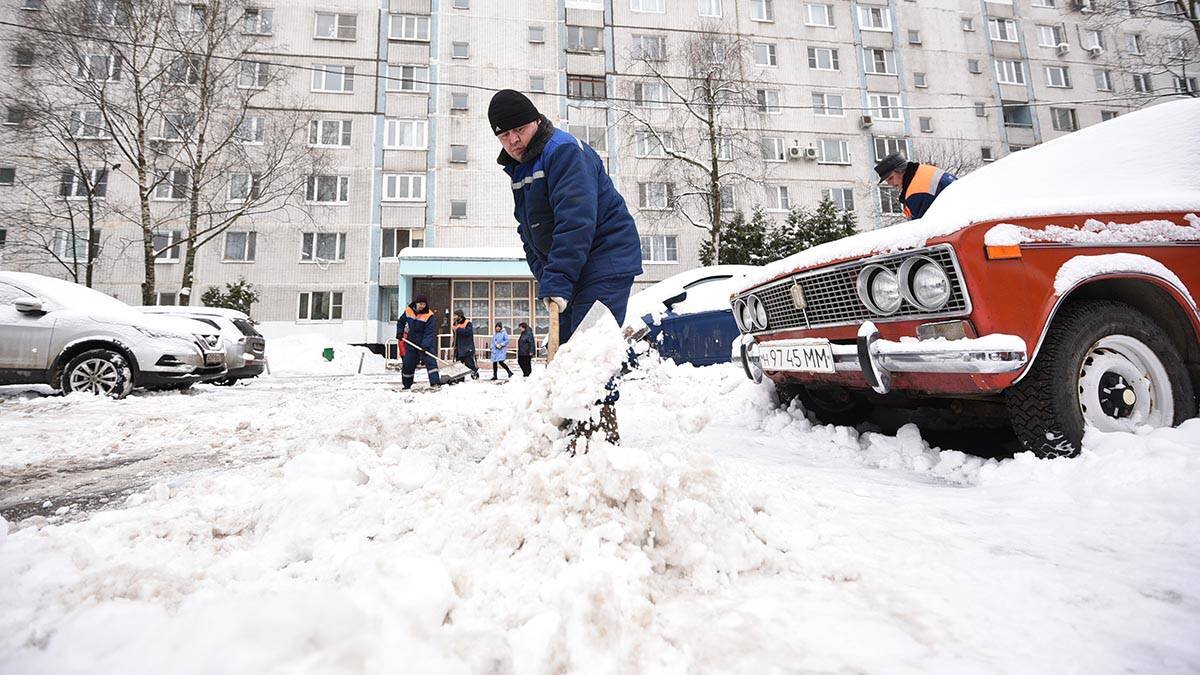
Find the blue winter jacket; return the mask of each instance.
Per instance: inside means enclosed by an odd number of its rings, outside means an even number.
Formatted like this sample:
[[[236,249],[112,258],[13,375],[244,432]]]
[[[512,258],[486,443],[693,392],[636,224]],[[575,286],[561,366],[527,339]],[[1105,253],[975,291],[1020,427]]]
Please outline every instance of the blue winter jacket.
[[[515,204],[514,213],[528,263],[538,284],[538,298],[561,297],[570,301],[577,287],[598,279],[636,276],[642,272],[640,239],[633,218],[605,170],[604,163],[592,148],[563,130],[557,129],[543,116],[537,133],[528,148],[523,161],[518,162],[502,151],[498,161],[511,178]]]
[[[464,358],[469,355],[473,355],[475,351],[473,325],[471,321],[467,320],[462,323],[455,323],[452,326],[454,332],[455,358]]]
[[[507,352],[507,347],[509,343],[509,337],[506,331],[502,330],[494,334],[491,344],[491,361],[501,361],[506,360]]]
[[[404,313],[397,322],[397,338],[401,337],[406,329],[408,333],[407,339],[420,346],[431,354],[436,354],[437,315],[427,307],[423,312],[417,312],[414,302],[406,307]]]

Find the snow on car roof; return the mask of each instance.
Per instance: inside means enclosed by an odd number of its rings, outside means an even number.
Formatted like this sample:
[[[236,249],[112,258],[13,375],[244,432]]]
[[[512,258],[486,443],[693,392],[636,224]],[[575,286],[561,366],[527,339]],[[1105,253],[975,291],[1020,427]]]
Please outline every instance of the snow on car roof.
[[[716,265],[687,270],[660,281],[632,295],[629,300],[626,315],[628,320],[638,318],[648,314],[656,319],[666,311],[664,301],[683,292],[687,286],[699,280],[714,277],[728,277],[727,282],[708,284],[688,290],[687,300],[675,307],[677,313],[687,313],[729,307],[729,295],[741,286],[743,277],[757,271],[757,267],[746,265]]]
[[[138,313],[131,306],[111,296],[79,284],[38,274],[22,272],[0,272],[0,281],[8,281],[23,287],[40,296],[72,309],[102,310],[123,313]]]
[[[792,270],[865,255],[921,247],[930,239],[950,234],[973,222],[1039,216],[1097,213],[1138,213],[1200,210],[1200,100],[1190,99],[1157,105],[1086,128],[1008,156],[959,179],[944,191],[922,219],[862,233],[812,248],[766,266],[746,279],[746,289]]]

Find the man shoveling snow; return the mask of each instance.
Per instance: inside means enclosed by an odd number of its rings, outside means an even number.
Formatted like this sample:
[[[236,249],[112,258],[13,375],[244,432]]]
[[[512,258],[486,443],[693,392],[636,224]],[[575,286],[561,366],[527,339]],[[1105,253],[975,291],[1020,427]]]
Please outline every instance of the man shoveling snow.
[[[518,230],[531,272],[538,283],[538,298],[544,302],[552,317],[561,315],[557,336],[560,343],[567,342],[596,302],[604,305],[620,325],[623,321],[634,277],[642,273],[640,239],[632,216],[604,168],[603,162],[592,148],[552,124],[524,94],[508,89],[495,93],[488,110],[490,127],[504,148],[497,159],[511,179]],[[596,429],[604,429],[606,440],[615,443],[618,439],[614,404],[618,394],[611,381],[600,401],[599,425],[580,417],[567,424],[573,437],[589,437]]]

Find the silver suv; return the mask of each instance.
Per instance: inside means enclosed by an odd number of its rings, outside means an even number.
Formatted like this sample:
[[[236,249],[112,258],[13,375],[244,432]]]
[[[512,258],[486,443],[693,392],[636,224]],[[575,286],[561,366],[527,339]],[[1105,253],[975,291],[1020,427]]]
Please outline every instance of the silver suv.
[[[202,306],[184,306],[160,305],[137,307],[141,312],[154,315],[185,317],[208,325],[217,330],[224,341],[227,372],[223,377],[213,380],[214,384],[229,385],[239,380],[253,378],[263,373],[267,364],[265,353],[266,339],[254,326],[254,322],[245,313],[231,309]]]
[[[180,318],[148,316],[109,296],[77,284],[30,273],[0,272],[0,384],[44,383],[65,392],[84,391],[122,399],[133,387],[160,388],[185,388],[202,379],[218,379],[225,375],[225,354],[220,336],[207,325]]]

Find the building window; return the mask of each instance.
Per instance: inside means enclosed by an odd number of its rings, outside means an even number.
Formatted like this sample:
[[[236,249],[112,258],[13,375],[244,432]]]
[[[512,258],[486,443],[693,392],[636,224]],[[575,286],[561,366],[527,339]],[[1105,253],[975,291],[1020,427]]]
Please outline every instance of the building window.
[[[130,2],[126,0],[90,0],[83,4],[83,21],[84,25],[116,27],[128,25],[132,7]]]
[[[660,82],[644,82],[642,83],[636,83],[634,89],[634,98],[637,106],[645,108],[665,108],[667,103],[667,89],[665,84]]]
[[[394,14],[389,16],[389,39],[428,42],[430,38],[430,17],[426,16],[406,14]]]
[[[668,156],[668,152],[673,146],[673,133],[652,133],[648,131],[637,131],[635,135],[636,147],[636,156],[640,158],[664,158]]]
[[[1148,73],[1136,73],[1132,75],[1134,91],[1140,93],[1149,93],[1153,92],[1153,86],[1150,74]]]
[[[1000,84],[1005,84],[1024,85],[1025,81],[1023,65],[1020,61],[998,59],[995,62],[995,69],[997,80]]]
[[[470,0],[452,0],[452,7],[455,9],[468,10],[470,6]]]
[[[223,253],[223,261],[230,262],[255,262],[257,233],[253,231],[226,231]]]
[[[195,126],[195,117],[190,113],[164,113],[158,138],[163,140],[180,142],[190,139]]]
[[[82,54],[76,64],[75,78],[81,80],[102,82],[120,80],[120,59],[111,55],[103,54]]]
[[[108,169],[88,169],[81,173],[68,169],[61,171],[60,176],[59,196],[66,198],[86,198],[90,195],[94,197],[101,198],[106,196],[108,173]]]
[[[962,30],[966,32],[972,32],[975,30],[973,18],[971,17],[961,17],[960,25]]]
[[[1091,49],[1104,49],[1105,43],[1102,31],[1089,29],[1084,31],[1083,36],[1084,34],[1083,42],[1086,48]]]
[[[852,188],[826,188],[821,190],[822,200],[827,199],[832,202],[839,211],[854,212],[854,200]]]
[[[467,163],[468,159],[468,146],[463,144],[450,144],[450,163]]]
[[[392,118],[386,120],[385,129],[385,149],[402,149],[423,150],[427,149],[427,121],[422,119],[402,119]]]
[[[237,87],[245,89],[261,89],[266,87],[269,81],[268,76],[268,64],[260,62],[252,62],[244,61],[239,63],[239,73]]]
[[[844,116],[843,99],[842,95],[838,95],[821,93],[813,93],[812,98],[814,111],[814,115],[821,116],[840,117]]]
[[[315,175],[308,178],[306,188],[306,198],[309,203],[320,204],[345,204],[349,202],[348,190],[349,182],[349,176],[329,175]]]
[[[719,18],[722,14],[721,0],[697,0],[697,12],[700,17],[714,17]]]
[[[70,112],[69,123],[69,132],[74,139],[104,139],[110,137],[104,122],[103,113],[98,110],[79,110]]]
[[[263,142],[265,131],[265,118],[257,116],[248,116],[240,121],[234,135],[234,140],[239,143],[246,144],[259,144]]]
[[[304,232],[302,238],[301,262],[340,262],[345,260],[346,234],[341,232]]]
[[[666,59],[666,40],[664,36],[656,35],[634,35],[634,54],[636,59],[651,61],[662,61]]]
[[[1094,80],[1097,91],[1109,92],[1113,91],[1113,84],[1111,71],[1104,69],[1094,69]]]
[[[450,109],[461,111],[469,109],[469,95],[465,92],[451,92]]]
[[[470,55],[470,48],[468,42],[456,41],[452,43],[452,51],[451,56],[455,59],[468,59]]]
[[[753,51],[755,64],[760,66],[773,67],[778,65],[777,58],[777,45],[773,43],[753,43],[752,47]]]
[[[1060,25],[1037,25],[1038,33],[1038,44],[1043,47],[1056,48],[1060,45],[1067,44],[1063,32],[1063,27]]]
[[[903,205],[900,199],[900,192],[898,189],[883,185],[878,187],[881,214],[893,216],[903,215]]]
[[[352,41],[356,39],[357,29],[357,16],[353,14],[341,14],[316,12],[314,37],[318,39],[328,39]]]
[[[180,261],[180,248],[179,244],[182,237],[181,231],[171,231],[167,232],[154,232],[152,238],[152,247],[155,252],[155,262],[174,263]]]
[[[887,7],[858,5],[859,21],[861,30],[890,32],[892,30],[891,26],[890,15]]]
[[[1062,131],[1074,131],[1078,129],[1076,110],[1073,108],[1057,108],[1051,107],[1050,112],[1054,129]]]
[[[985,146],[981,147],[981,151],[980,155],[982,161],[986,163],[994,161],[994,157],[993,152],[991,147]]]
[[[529,79],[529,88],[531,92],[541,93],[546,91],[546,80],[545,76],[538,75],[536,76],[531,75]]]
[[[242,31],[244,34],[265,36],[273,34],[273,10],[266,8],[252,8],[244,9],[242,24]]]
[[[170,170],[169,171],[159,172],[157,178],[158,182],[155,186],[153,196],[154,200],[173,201],[183,200],[187,196],[190,185],[190,170]]]
[[[665,0],[631,0],[631,10],[635,12],[642,12],[665,13]]]
[[[181,32],[199,32],[204,31],[206,15],[206,6],[202,4],[181,4],[175,4],[175,9],[174,16],[176,28]]]
[[[732,138],[727,136],[719,136],[716,140],[717,150],[717,156],[718,160],[729,161],[733,159],[733,145]],[[707,148],[708,142],[708,137],[703,137],[702,140]]]
[[[1119,116],[1118,111],[1108,110],[1101,110],[1100,117],[1102,122],[1114,119]]]
[[[342,93],[350,93],[354,91],[354,67],[350,66],[327,64],[313,64],[312,69],[312,75],[311,90],[315,92]]]
[[[921,88],[928,88],[927,74],[923,72],[914,72],[913,75],[914,87]]]
[[[3,124],[8,125],[19,125],[24,123],[28,116],[28,110],[24,107],[17,105],[5,107],[5,112]]]
[[[537,44],[541,44],[545,42],[545,26],[528,26],[528,42]]]
[[[578,52],[603,52],[603,32],[601,28],[584,26],[567,26],[567,50]]]
[[[421,92],[429,92],[429,70],[427,66],[389,64],[387,68],[388,78],[386,85],[386,91]]]
[[[177,299],[177,292],[156,292],[154,305],[159,306],[175,306],[178,304]]]
[[[1002,101],[1002,109],[1004,122],[1005,126],[1012,127],[1033,127],[1031,108],[1027,104],[1014,101]]]
[[[907,33],[908,33],[908,43],[911,45],[918,45],[922,44],[920,34],[918,30],[913,30],[909,29]]]
[[[88,256],[88,237],[66,231],[59,230],[54,232],[51,244],[51,253],[60,260],[86,260]]]
[[[30,67],[34,65],[35,57],[34,51],[30,48],[26,47],[16,47],[13,52],[13,65],[17,67]]]
[[[988,20],[989,34],[991,39],[995,41],[1010,42],[1017,42],[1017,31],[1016,22],[1011,19],[999,19],[993,18]]]
[[[891,50],[873,48],[864,48],[863,52],[865,73],[869,74],[896,75],[895,53]]]
[[[639,190],[638,205],[640,209],[651,210],[667,210],[673,205],[673,185],[665,182],[642,182],[638,184]]]
[[[1138,34],[1124,34],[1124,51],[1129,54],[1134,55],[1140,55],[1143,53],[1142,48],[1142,37]]]
[[[606,79],[602,76],[591,76],[573,75],[567,74],[567,92],[568,98],[581,99],[603,99],[607,97],[606,88]]]
[[[808,47],[807,50],[809,68],[819,70],[839,70],[837,49],[818,47]]]
[[[0,186],[9,187],[15,185],[16,171],[15,167],[0,167]]]
[[[1047,66],[1045,69],[1046,78],[1048,87],[1059,88],[1069,88],[1072,86],[1068,68],[1060,66]]]
[[[1031,6],[1035,7],[1052,8],[1056,6],[1056,0],[1031,0]]]
[[[781,110],[780,91],[775,89],[756,89],[756,100],[757,104],[756,111],[762,114],[781,114]]]
[[[980,61],[976,59],[968,59],[968,71],[973,74],[980,74],[982,70]]]
[[[907,139],[892,137],[875,137],[873,140],[876,163],[892,153],[899,153],[909,157],[912,153],[909,150]]]
[[[467,219],[467,200],[450,200],[450,219]]]
[[[423,230],[417,229],[389,228],[383,228],[382,234],[381,257],[393,257],[399,254],[405,247],[421,247],[423,243]]]
[[[1196,77],[1174,77],[1174,92],[1180,94],[1195,94],[1198,90],[1198,81]]]
[[[806,3],[805,7],[806,25],[817,27],[834,27],[833,14],[833,6],[829,4],[817,3]]]
[[[352,120],[315,119],[310,121],[308,144],[313,147],[350,147],[352,138]]]
[[[641,235],[640,239],[643,262],[656,263],[675,263],[679,261],[676,235]]]
[[[425,200],[425,174],[383,174],[383,201],[421,202]]]
[[[774,0],[750,0],[750,17],[752,21],[769,22],[774,22]]]
[[[760,147],[762,159],[766,161],[775,162],[786,162],[786,153],[784,143],[784,139],[779,137],[762,137],[760,140]]]
[[[771,185],[766,187],[766,208],[770,211],[788,211],[791,207],[789,190],[787,186],[779,185]]]
[[[881,120],[901,120],[901,111],[898,96],[889,94],[868,94],[869,105],[872,110],[872,114],[877,118]]]
[[[828,164],[849,164],[850,160],[848,148],[848,141],[844,139],[823,138],[818,140],[817,144],[819,151],[819,163]]]
[[[248,202],[258,200],[261,195],[261,174],[257,172],[235,172],[230,175],[228,195],[228,202]]]
[[[43,0],[22,0],[20,7],[23,10],[38,11],[44,8]]]
[[[975,115],[978,117],[987,117],[987,104],[983,103],[974,103]]]
[[[331,291],[314,291],[299,293],[298,321],[336,321],[342,319],[343,304],[343,293]]]
[[[599,126],[573,125],[567,125],[567,131],[574,137],[586,143],[599,153],[606,153],[606,128]]]
[[[919,117],[918,119],[920,131],[924,133],[932,133],[933,129],[932,118],[930,117]]]

